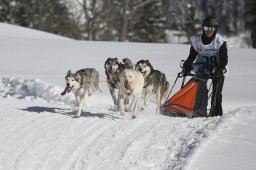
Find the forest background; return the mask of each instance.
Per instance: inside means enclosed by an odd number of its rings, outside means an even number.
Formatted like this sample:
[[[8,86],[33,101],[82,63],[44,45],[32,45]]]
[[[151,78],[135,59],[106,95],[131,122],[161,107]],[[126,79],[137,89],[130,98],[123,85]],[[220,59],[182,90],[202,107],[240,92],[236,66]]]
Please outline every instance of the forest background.
[[[13,24],[31,28],[56,34],[80,40],[101,41],[138,42],[161,43],[188,43],[190,36],[201,32],[201,26],[202,20],[206,15],[215,15],[220,22],[218,30],[225,38],[238,37],[240,41],[239,47],[251,47],[256,48],[256,0],[196,0],[192,1],[188,0],[43,0],[0,0],[0,22]]]

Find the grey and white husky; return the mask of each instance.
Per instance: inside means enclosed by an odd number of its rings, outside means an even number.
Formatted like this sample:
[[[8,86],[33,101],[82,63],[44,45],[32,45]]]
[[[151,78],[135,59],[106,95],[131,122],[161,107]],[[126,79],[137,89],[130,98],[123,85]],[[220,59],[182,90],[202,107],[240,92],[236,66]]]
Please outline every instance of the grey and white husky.
[[[159,71],[160,70],[155,70],[149,61],[150,60],[141,60],[137,62],[136,67],[135,65],[136,70],[140,71],[143,75],[145,81],[144,82],[143,92],[145,96],[144,105],[142,108],[142,110],[147,106],[150,98],[151,94],[155,94],[156,96],[156,100],[157,106],[156,113],[159,113],[160,111],[160,107],[162,98],[165,97],[168,91],[169,87],[169,83],[166,78],[165,74]]]
[[[77,71],[76,73],[72,73],[71,70],[68,71],[66,76],[65,77],[66,82],[66,86],[64,90],[61,94],[61,95],[65,95],[68,91],[68,93],[72,91],[76,98],[79,104],[78,109],[76,116],[78,118],[80,117],[82,110],[82,109],[84,103],[84,99],[86,91],[88,91],[88,95],[90,96],[91,95],[90,88],[94,91],[98,90],[98,91],[102,92],[100,88],[99,81],[99,73],[93,68],[85,68],[87,69],[82,69]]]
[[[104,66],[105,70],[105,72],[107,79],[108,86],[112,97],[112,99],[115,105],[118,107],[118,103],[117,98],[115,95],[115,90],[119,90],[120,86],[120,81],[119,76],[122,71],[126,68],[132,68],[133,66],[131,61],[129,58],[125,58],[121,61],[123,62],[119,62],[117,58],[108,58],[105,62]]]

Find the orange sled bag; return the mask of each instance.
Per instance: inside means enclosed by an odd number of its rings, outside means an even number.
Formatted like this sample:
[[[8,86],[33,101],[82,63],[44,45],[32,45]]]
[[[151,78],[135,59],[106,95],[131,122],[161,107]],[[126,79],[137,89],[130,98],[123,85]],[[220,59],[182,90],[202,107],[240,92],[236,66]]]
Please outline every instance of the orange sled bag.
[[[165,102],[162,106],[162,110],[163,114],[167,114],[171,116],[192,117],[206,117],[207,115],[208,94],[207,84],[207,80],[203,79],[199,79],[194,77],[192,77],[178,92],[168,99]]]

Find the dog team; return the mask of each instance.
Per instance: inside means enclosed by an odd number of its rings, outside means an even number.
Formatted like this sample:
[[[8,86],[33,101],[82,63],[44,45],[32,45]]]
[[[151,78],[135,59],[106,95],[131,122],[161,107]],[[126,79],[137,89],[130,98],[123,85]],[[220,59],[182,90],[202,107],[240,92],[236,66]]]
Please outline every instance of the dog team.
[[[150,96],[154,94],[156,98],[156,105],[157,103],[156,113],[158,114],[160,111],[161,100],[165,97],[168,91],[169,87],[169,83],[166,78],[165,74],[159,71],[154,69],[149,60],[142,60],[138,61],[134,68],[130,58],[124,58],[120,63],[117,58],[108,58],[105,62],[104,67],[108,86],[114,103],[119,110],[122,116],[124,116],[126,112],[132,112],[132,119],[135,119],[137,114],[139,101],[143,94],[144,98],[144,102],[143,105],[140,109],[140,111],[144,110],[149,104]],[[99,73],[93,68],[80,69],[76,73],[72,73],[70,69],[65,77],[66,82],[66,86],[64,90],[60,95],[64,95],[72,91],[76,98],[78,102],[78,109],[77,113],[75,117],[79,118],[81,114],[84,102],[85,93],[87,92],[90,97],[91,93],[91,89],[94,93],[97,89],[98,91],[102,92],[100,88]],[[116,97],[115,93],[116,89],[118,92],[118,96]],[[129,102],[129,97],[131,98],[131,102]]]

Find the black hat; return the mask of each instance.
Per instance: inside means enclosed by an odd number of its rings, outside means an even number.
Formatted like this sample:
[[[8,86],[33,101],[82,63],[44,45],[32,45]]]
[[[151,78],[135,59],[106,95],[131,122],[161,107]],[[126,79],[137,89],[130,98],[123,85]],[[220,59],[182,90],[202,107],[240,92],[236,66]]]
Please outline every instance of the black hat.
[[[217,27],[218,27],[218,22],[216,18],[212,16],[208,16],[204,18],[202,26]]]

